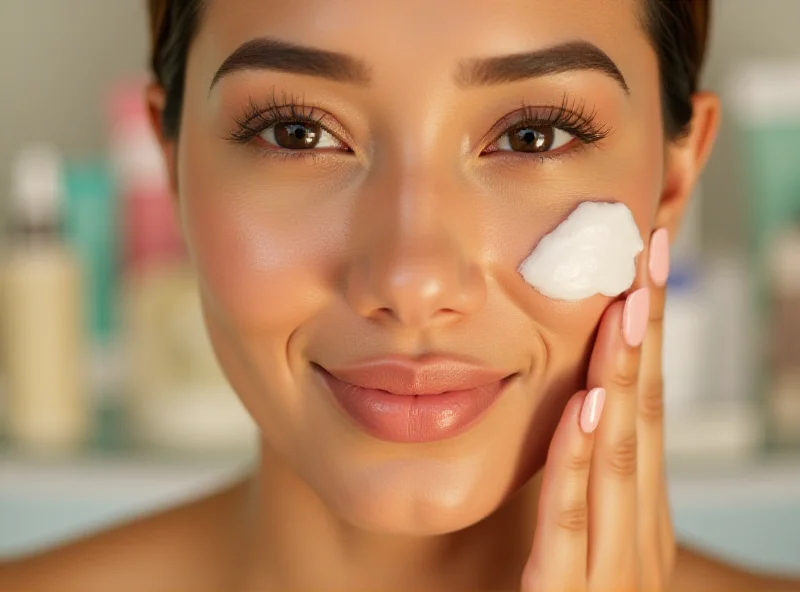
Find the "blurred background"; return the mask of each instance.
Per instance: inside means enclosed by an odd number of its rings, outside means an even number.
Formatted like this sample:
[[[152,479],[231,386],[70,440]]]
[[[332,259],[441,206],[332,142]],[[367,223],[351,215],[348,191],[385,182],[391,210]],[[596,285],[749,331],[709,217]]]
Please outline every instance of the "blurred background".
[[[174,226],[161,163],[143,111],[140,88],[146,78],[148,32],[143,0],[0,0],[0,261],[0,557],[23,554],[199,494],[244,471],[253,457],[254,427],[221,376],[206,338],[192,276]],[[723,95],[725,122],[685,227],[674,248],[665,337],[666,421],[672,503],[681,539],[753,567],[800,573],[800,35],[800,2],[793,0],[716,0],[704,86]]]

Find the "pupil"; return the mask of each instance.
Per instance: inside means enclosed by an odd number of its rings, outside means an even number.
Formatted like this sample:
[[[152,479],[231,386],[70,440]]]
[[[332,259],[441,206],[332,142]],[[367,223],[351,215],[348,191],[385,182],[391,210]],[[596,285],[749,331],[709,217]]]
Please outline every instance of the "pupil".
[[[527,152],[545,152],[551,148],[554,138],[554,131],[551,127],[529,127],[519,128],[511,135],[510,140],[512,149],[516,151]]]
[[[313,124],[301,123],[282,123],[275,126],[275,136],[278,145],[284,148],[296,150],[301,149],[310,149],[316,147],[319,140],[319,136],[320,132],[319,127]]]

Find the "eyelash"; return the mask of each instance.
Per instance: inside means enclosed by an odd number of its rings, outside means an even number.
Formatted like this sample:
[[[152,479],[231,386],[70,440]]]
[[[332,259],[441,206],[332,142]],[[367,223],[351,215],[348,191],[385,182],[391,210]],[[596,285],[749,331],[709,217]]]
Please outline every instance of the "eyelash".
[[[515,130],[531,127],[553,127],[566,132],[575,137],[584,147],[596,144],[607,137],[612,131],[610,127],[599,123],[595,110],[588,111],[585,104],[573,101],[565,94],[559,106],[540,107],[524,103],[521,109],[502,118],[493,128],[501,130],[488,145],[492,145],[505,135]],[[544,159],[561,157],[563,153],[546,153],[513,153],[529,157]]]
[[[248,106],[240,117],[236,118],[237,129],[231,135],[230,139],[237,143],[246,143],[252,140],[270,126],[279,123],[293,122],[320,125],[326,114],[322,112],[319,117],[315,117],[316,106],[306,106],[302,100],[284,98],[281,103],[273,96],[264,106],[260,106],[251,98]]]
[[[587,111],[584,103],[576,104],[565,95],[560,105],[547,107],[533,106],[524,102],[521,108],[501,119],[492,129],[502,129],[486,147],[490,146],[512,131],[528,127],[553,127],[569,133],[585,147],[595,144],[606,138],[613,130],[597,122],[596,111]],[[283,123],[305,123],[319,126],[347,146],[340,136],[321,123],[328,115],[314,106],[306,106],[302,100],[285,97],[280,103],[274,96],[261,107],[251,99],[244,113],[235,120],[237,127],[230,135],[229,140],[237,144],[247,145],[256,140],[259,135],[272,126]],[[270,157],[287,158],[319,158],[320,150],[302,150],[270,149],[261,151]],[[533,157],[541,160],[562,157],[564,153],[514,153],[528,158]],[[348,148],[343,153],[352,154],[352,150]]]

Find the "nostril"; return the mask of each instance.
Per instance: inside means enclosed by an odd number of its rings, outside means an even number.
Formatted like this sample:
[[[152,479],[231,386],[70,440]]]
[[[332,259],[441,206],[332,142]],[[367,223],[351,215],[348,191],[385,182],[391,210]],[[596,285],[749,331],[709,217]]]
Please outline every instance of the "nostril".
[[[392,308],[388,307],[381,307],[375,309],[369,316],[374,319],[385,319],[398,320],[398,316]]]

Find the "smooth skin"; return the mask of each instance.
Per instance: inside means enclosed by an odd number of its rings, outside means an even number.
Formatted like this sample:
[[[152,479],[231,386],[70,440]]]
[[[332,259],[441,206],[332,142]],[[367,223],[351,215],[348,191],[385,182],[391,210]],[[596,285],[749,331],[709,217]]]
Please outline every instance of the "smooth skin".
[[[720,106],[713,94],[697,94],[690,135],[679,142],[664,140],[656,55],[640,25],[636,0],[405,0],[399,3],[370,0],[210,0],[189,56],[181,130],[177,139],[164,136],[160,121],[164,93],[152,86],[147,96],[171,176],[184,236],[196,271],[208,330],[223,371],[262,432],[261,455],[253,475],[211,496],[46,553],[0,566],[1,590],[310,590],[696,590],[705,592],[800,589],[794,584],[751,574],[674,545],[664,483],[660,351],[663,292],[650,284],[644,252],[634,290],[650,287],[650,325],[643,349],[626,345],[620,336],[623,302],[599,296],[577,303],[551,302],[526,285],[515,270],[536,243],[583,200],[616,200],[628,205],[644,238],[663,227],[673,237],[717,132]],[[415,445],[380,441],[354,426],[313,378],[309,363],[338,366],[386,354],[415,355],[430,352],[467,356],[520,375],[479,424],[454,439]],[[288,157],[261,139],[240,144],[229,141],[242,113],[273,98],[300,97],[351,151],[320,150],[313,159]],[[606,72],[578,69],[502,83],[468,87],[455,80],[461,64],[472,59],[534,51],[578,39],[599,47],[617,64],[628,90]],[[486,153],[523,106],[581,108],[609,133],[593,146],[572,143],[553,156]],[[368,65],[369,85],[251,67],[211,81],[226,58],[245,42],[263,37],[350,55]],[[585,391],[600,386],[607,390],[599,425],[590,436],[580,430],[577,413]]]

